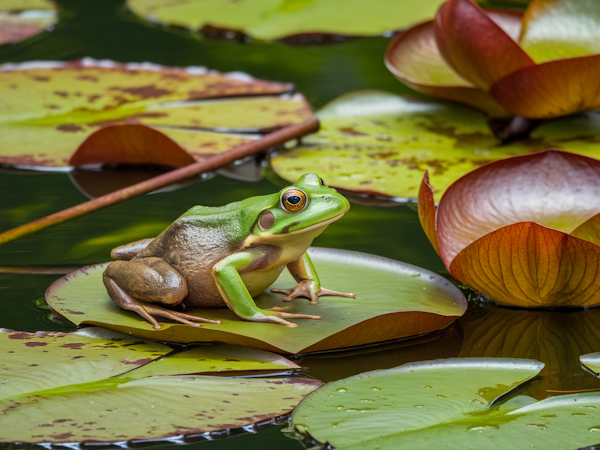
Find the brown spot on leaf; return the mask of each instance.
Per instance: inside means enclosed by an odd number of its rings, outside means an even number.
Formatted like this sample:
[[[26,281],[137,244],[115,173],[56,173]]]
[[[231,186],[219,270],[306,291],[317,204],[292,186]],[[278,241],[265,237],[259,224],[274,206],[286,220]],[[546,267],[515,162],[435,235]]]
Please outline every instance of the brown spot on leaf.
[[[84,128],[78,125],[70,124],[63,124],[58,126],[57,125],[57,130],[65,132],[75,132],[84,130]]]
[[[34,341],[32,342],[27,342],[26,341],[25,346],[30,347],[36,347],[49,345],[45,342]]]
[[[49,435],[51,438],[59,440],[60,439],[64,439],[75,436],[74,435],[74,434],[70,432],[66,433],[59,434],[53,435]]]
[[[8,335],[9,339],[30,339],[33,337],[30,333],[22,332],[19,332]]]
[[[59,346],[62,348],[67,348],[75,350],[81,350],[85,343],[69,343],[71,344],[66,344]]]
[[[354,128],[350,127],[346,127],[344,128],[339,128],[339,131],[345,134],[353,136],[367,136],[367,134],[360,132],[356,131]]]
[[[148,85],[146,86],[134,87],[130,88],[112,87],[108,89],[112,90],[116,90],[138,96],[144,99],[153,98],[158,98],[162,96],[166,96],[174,91],[158,88],[153,85]]]
[[[61,97],[65,98],[69,96],[69,93],[65,91],[54,91],[54,94]]]
[[[151,358],[144,358],[146,359],[141,359],[134,361],[121,360],[120,362],[124,364],[142,365],[152,361],[154,360]]]
[[[37,81],[40,81],[45,82],[49,81],[51,78],[47,76],[34,76],[31,78]]]

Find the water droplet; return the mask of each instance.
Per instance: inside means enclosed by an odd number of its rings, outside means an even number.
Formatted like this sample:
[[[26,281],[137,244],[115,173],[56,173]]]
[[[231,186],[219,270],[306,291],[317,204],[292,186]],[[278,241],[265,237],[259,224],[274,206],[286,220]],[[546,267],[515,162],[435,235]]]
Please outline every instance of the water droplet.
[[[595,409],[596,407],[592,405],[584,405],[586,406],[582,406],[582,408],[589,409]]]
[[[600,432],[600,425],[598,426],[594,426],[589,428],[588,431],[593,432]]]
[[[437,395],[438,398],[448,398],[446,396],[442,395]]]
[[[337,409],[344,409],[344,406],[337,406]]]
[[[554,414],[549,414],[545,415],[541,415],[540,417],[545,419],[548,418],[554,418],[558,417]]]
[[[380,391],[381,391],[381,388],[375,387],[371,387],[371,390]]]
[[[469,431],[477,431],[481,432],[486,429],[499,429],[499,426],[497,425],[475,425],[477,426],[473,426],[466,429]]]
[[[586,415],[583,413],[573,413],[570,415],[577,417],[581,417]]]
[[[423,387],[426,389],[432,389],[432,386],[427,385]]]
[[[360,402],[373,402],[376,400],[368,399],[361,399]]]
[[[334,397],[334,395],[328,395],[328,397]]]
[[[412,405],[416,408],[422,408],[425,406],[423,405]]]
[[[345,388],[339,388],[335,390],[338,392],[347,392],[347,389]]]
[[[544,425],[540,424],[527,424],[527,426],[544,430],[548,428]]]

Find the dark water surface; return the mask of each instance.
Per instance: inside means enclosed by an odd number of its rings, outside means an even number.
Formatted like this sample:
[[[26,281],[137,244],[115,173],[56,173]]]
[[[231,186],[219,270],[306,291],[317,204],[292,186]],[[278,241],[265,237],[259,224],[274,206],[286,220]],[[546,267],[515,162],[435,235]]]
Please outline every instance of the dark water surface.
[[[315,46],[295,46],[283,43],[244,43],[229,41],[205,41],[182,30],[167,29],[145,23],[126,11],[121,0],[60,0],[62,20],[56,29],[16,45],[0,47],[0,63],[33,60],[70,60],[87,56],[125,61],[148,61],[170,65],[202,65],[222,71],[242,70],[260,78],[294,82],[299,90],[307,95],[315,108],[349,90],[374,88],[400,93],[409,92],[384,69],[382,57],[388,39],[383,37],[354,39],[340,43]],[[299,364],[309,368],[309,375],[324,381],[334,380],[368,370],[393,367],[411,361],[461,356],[533,357],[547,364],[542,377],[527,387],[525,393],[541,399],[558,393],[600,388],[600,382],[580,368],[578,358],[582,354],[600,350],[600,309],[563,312],[538,312],[497,307],[480,300],[473,300],[466,315],[444,332],[410,343],[394,343],[375,349],[303,357]],[[108,260],[110,249],[120,244],[155,235],[187,209],[196,204],[214,206],[279,190],[277,186],[266,179],[252,183],[217,176],[175,191],[143,196],[72,221],[0,247],[0,266],[29,265],[68,266],[100,263]],[[353,204],[351,211],[317,238],[314,245],[362,251],[393,258],[445,274],[445,269],[422,232],[414,207],[404,205],[386,208]],[[3,231],[87,200],[66,174],[32,173],[8,170],[0,172],[0,230]],[[31,331],[40,330],[67,331],[73,328],[52,319],[43,301],[45,289],[61,275],[0,274],[0,327]],[[221,440],[191,444],[201,449],[250,448],[262,449],[303,448],[300,444],[283,436],[277,426],[269,426],[255,435],[244,435]]]

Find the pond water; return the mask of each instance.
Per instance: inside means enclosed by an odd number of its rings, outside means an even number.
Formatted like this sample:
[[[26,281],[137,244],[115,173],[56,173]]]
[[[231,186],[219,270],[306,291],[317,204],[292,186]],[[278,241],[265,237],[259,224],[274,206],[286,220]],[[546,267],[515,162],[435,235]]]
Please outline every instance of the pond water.
[[[305,93],[315,108],[345,92],[358,89],[382,89],[397,93],[409,92],[383,66],[382,57],[388,37],[350,39],[336,44],[299,46],[282,43],[242,43],[230,41],[204,41],[183,31],[147,24],[126,11],[120,0],[61,0],[63,21],[53,31],[16,45],[0,47],[0,62],[35,60],[70,60],[87,56],[124,61],[147,61],[174,66],[201,65],[223,71],[241,70],[261,78],[294,82],[300,92]],[[600,310],[551,312],[528,311],[498,307],[473,295],[467,314],[443,332],[411,342],[392,343],[376,348],[300,357],[299,364],[307,369],[307,374],[323,381],[331,381],[369,370],[392,367],[412,361],[461,356],[493,356],[534,358],[547,364],[541,377],[526,387],[526,393],[540,399],[561,393],[600,388],[600,381],[580,369],[579,355],[600,350]],[[243,182],[218,175],[177,190],[144,196],[105,209],[0,247],[0,266],[30,265],[54,267],[80,266],[108,261],[111,248],[124,243],[155,235],[192,205],[214,206],[279,190],[278,186],[265,178],[257,182]],[[331,226],[315,241],[315,245],[368,252],[417,265],[447,275],[444,266],[422,232],[414,205],[382,207],[354,203],[350,211],[342,220]],[[8,229],[87,200],[66,173],[36,173],[4,169],[0,174],[0,231]],[[69,331],[74,327],[52,318],[43,300],[46,288],[61,275],[45,275],[0,273],[0,326],[20,330]],[[200,448],[302,448],[301,444],[282,436],[279,427],[269,426],[258,432],[215,441],[191,444]]]

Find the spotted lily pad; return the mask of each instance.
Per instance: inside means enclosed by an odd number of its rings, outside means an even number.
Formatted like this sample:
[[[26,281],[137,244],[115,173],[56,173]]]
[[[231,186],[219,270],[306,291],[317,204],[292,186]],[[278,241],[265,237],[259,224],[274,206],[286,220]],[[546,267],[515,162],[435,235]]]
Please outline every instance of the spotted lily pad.
[[[593,157],[597,156],[597,142],[600,138],[600,113],[589,112],[545,123],[533,132],[530,139],[503,145],[494,136],[487,125],[484,115],[471,109],[448,103],[411,98],[380,91],[356,91],[340,97],[316,112],[321,122],[321,131],[303,139],[302,145],[280,153],[272,159],[273,169],[286,180],[294,180],[304,173],[316,170],[329,185],[354,192],[416,200],[423,173],[428,170],[431,183],[435,188],[434,197],[437,202],[448,187],[460,177],[484,164],[506,157],[552,148],[559,148]]]
[[[48,0],[0,0],[0,45],[18,41],[34,36],[40,33],[50,26],[56,23],[57,17],[54,4]]]
[[[186,313],[223,321],[220,325],[204,324],[202,329],[164,321],[160,330],[154,330],[150,324],[134,313],[123,310],[111,301],[102,282],[102,274],[106,265],[91,266],[72,273],[54,283],[48,290],[46,296],[47,302],[56,312],[77,324],[94,324],[141,337],[178,342],[205,342],[216,341],[287,353],[309,352],[342,348],[413,336],[445,328],[466,311],[466,302],[461,292],[446,279],[429,271],[407,264],[367,254],[331,249],[311,248],[309,252],[323,285],[329,289],[354,292],[357,298],[322,297],[318,305],[310,305],[306,299],[299,298],[288,304],[281,303],[282,294],[264,292],[255,299],[259,307],[269,309],[286,305],[289,312],[322,315],[322,320],[296,320],[298,328],[291,328],[276,324],[246,322],[239,319],[227,308],[211,309],[186,309]],[[293,278],[286,270],[272,286],[281,289],[295,285]]]
[[[172,68],[151,64],[125,64],[86,59],[70,63],[48,62],[0,65],[0,91],[4,107],[0,114],[0,164],[33,167],[58,167],[106,162],[138,163],[130,153],[132,145],[155,141],[158,134],[171,144],[151,147],[144,144],[143,163],[178,166],[184,164],[180,158],[169,159],[171,153],[186,154],[191,161],[221,152],[256,138],[239,132],[264,132],[302,121],[311,115],[311,110],[305,98],[299,94],[282,96],[293,88],[290,84],[258,80],[242,73],[221,73],[201,67]],[[106,161],[82,157],[80,146],[92,135],[99,135],[105,152],[120,155],[118,162],[107,156]],[[138,126],[137,134],[129,132],[132,126]],[[69,160],[79,147],[78,158]],[[130,136],[128,141],[123,140],[122,135]]]
[[[304,379],[249,379],[197,376],[188,374],[257,370],[279,371],[299,368],[276,354],[223,344],[204,346],[153,361],[172,350],[168,346],[143,341],[103,329],[88,328],[75,333],[31,333],[2,330],[0,334],[2,357],[0,383],[0,425],[3,430],[0,436],[0,442],[109,442],[145,439],[156,439],[230,429],[267,421],[290,411],[302,397],[319,386],[321,382]]]
[[[599,430],[597,410],[600,406],[600,392],[552,397],[538,402],[528,396],[518,396],[504,401],[518,386],[537,375],[544,365],[532,360],[500,358],[463,358],[412,363],[386,370],[368,372],[330,383],[305,398],[294,411],[292,420],[297,432],[338,449],[372,448],[383,449],[409,448],[414,449],[430,449],[501,448],[528,449],[532,448],[557,449],[585,447],[597,443]]]
[[[402,29],[409,25],[432,17],[444,0],[424,0],[416,4],[407,0],[375,0],[370,2],[367,9],[362,0],[237,0],[233,2],[225,2],[221,0],[187,0],[174,2],[169,0],[128,0],[127,4],[135,12],[154,21],[160,21],[197,30],[207,26],[241,31],[257,39],[275,39],[297,34],[318,33],[348,35],[378,35],[390,30]]]

